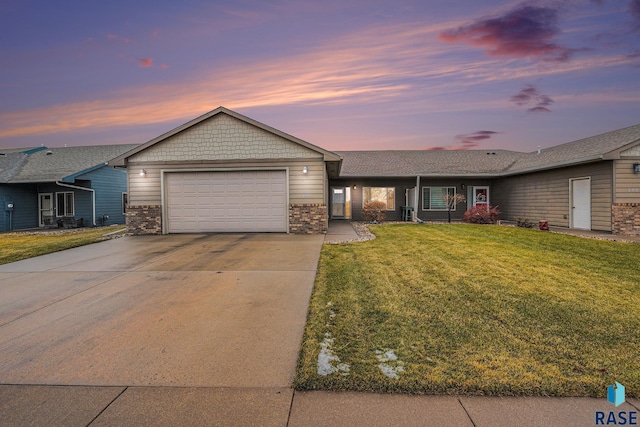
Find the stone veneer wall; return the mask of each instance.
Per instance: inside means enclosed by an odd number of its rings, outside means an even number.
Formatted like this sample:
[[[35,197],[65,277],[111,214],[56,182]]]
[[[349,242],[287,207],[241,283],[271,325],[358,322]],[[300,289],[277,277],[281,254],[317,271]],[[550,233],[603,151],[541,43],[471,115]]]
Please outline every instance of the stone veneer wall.
[[[614,234],[633,236],[640,236],[640,203],[614,203],[612,206],[612,230]]]
[[[289,207],[289,232],[297,234],[312,234],[327,233],[327,206],[324,204],[291,204]]]
[[[127,208],[126,221],[127,229],[127,233],[133,235],[156,234],[162,234],[162,207],[158,205],[152,206],[132,206]]]

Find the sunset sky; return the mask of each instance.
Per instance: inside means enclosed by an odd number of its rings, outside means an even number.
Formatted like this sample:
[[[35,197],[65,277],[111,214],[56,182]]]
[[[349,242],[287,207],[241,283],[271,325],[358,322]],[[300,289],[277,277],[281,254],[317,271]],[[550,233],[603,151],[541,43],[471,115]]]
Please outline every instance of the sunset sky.
[[[143,143],[221,105],[329,150],[426,149],[475,149],[498,148],[531,151],[640,123],[640,0],[577,0],[520,2],[497,0],[362,0],[130,1],[54,1],[3,0],[0,5],[0,148],[15,147]]]

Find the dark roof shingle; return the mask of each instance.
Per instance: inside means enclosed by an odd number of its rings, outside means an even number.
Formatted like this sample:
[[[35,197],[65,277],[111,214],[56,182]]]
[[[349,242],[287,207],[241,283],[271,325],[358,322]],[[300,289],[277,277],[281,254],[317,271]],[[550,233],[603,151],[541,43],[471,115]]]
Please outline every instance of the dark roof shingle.
[[[137,146],[133,144],[125,145],[109,145],[51,148],[44,149],[30,154],[14,153],[6,154],[6,157],[22,156],[20,166],[9,171],[2,176],[1,182],[19,183],[40,182],[52,182],[59,181],[66,177],[108,162],[108,161]],[[0,159],[0,169],[3,164]]]

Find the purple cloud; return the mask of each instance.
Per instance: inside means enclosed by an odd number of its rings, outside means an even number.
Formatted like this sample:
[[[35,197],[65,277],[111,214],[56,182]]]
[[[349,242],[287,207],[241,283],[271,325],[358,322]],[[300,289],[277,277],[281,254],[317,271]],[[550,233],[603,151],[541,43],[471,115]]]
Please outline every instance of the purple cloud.
[[[520,58],[533,58],[545,61],[567,61],[575,53],[584,49],[573,49],[562,46],[553,40],[561,32],[557,25],[559,10],[554,8],[523,5],[499,17],[478,20],[454,29],[447,30],[440,34],[439,39],[445,42],[452,43],[462,42],[475,46],[482,47],[489,56],[506,56]]]
[[[465,150],[468,149],[472,149],[480,146],[480,142],[486,140],[491,139],[492,136],[499,133],[494,131],[479,131],[469,134],[458,135],[455,137],[458,144],[461,144],[461,148],[457,148]]]
[[[510,101],[517,106],[528,106],[533,104],[533,106],[527,110],[534,113],[543,112],[552,112],[548,107],[554,102],[550,97],[539,92],[538,89],[531,85],[527,85],[517,94],[511,97]]]
[[[629,12],[636,22],[635,24],[635,28],[636,30],[640,30],[640,0],[630,0],[629,7]]]

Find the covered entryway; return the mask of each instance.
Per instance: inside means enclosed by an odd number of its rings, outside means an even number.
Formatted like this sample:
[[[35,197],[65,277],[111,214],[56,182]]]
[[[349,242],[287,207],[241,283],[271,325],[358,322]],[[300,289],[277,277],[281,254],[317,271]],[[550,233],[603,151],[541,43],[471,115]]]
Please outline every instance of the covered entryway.
[[[218,232],[288,232],[287,185],[287,170],[251,170],[249,171],[215,171],[169,172],[165,173],[167,233]]]
[[[591,178],[584,178],[574,179],[570,180],[571,194],[571,224],[572,228],[582,229],[587,230],[591,230]]]

